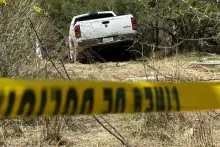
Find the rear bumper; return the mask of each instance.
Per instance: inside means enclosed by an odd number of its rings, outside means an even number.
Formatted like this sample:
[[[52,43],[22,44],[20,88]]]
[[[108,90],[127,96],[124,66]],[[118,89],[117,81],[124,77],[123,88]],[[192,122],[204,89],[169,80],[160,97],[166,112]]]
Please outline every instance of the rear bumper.
[[[99,47],[111,46],[109,45],[114,46],[122,45],[125,46],[129,46],[134,42],[137,37],[137,34],[135,33],[130,33],[132,34],[128,34],[117,36],[111,36],[113,37],[113,41],[111,42],[103,42],[103,38],[94,39],[86,40],[82,41],[77,43],[79,47],[83,47],[85,48],[92,47],[101,46]],[[111,37],[110,35],[109,37]]]

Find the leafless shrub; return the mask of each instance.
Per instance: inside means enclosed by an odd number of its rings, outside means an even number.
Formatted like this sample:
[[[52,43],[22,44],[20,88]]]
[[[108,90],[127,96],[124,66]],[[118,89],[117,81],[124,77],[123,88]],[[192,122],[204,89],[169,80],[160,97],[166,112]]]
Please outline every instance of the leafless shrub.
[[[49,18],[36,13],[32,7],[37,4],[37,1],[22,0],[16,5],[4,5],[3,9],[1,9],[0,18],[0,76],[10,78],[41,78],[49,73],[40,74],[45,65],[38,67],[38,65],[42,62],[37,59],[35,54],[36,50],[36,45],[37,39],[35,34],[30,25],[28,18],[33,21],[33,24],[36,30],[43,41],[43,44],[51,50],[51,52],[64,49],[61,45],[62,41],[58,39],[60,36],[53,23]],[[4,143],[3,139],[4,140],[10,137],[24,137],[25,132],[24,128],[26,128],[29,126],[36,126],[40,121],[35,118],[27,118],[25,119],[7,119],[1,120],[2,126],[1,131],[1,135],[2,143]],[[47,122],[45,118],[45,123],[43,131],[45,132],[44,136],[44,140],[49,141],[54,141],[61,142],[62,140],[61,132],[63,123],[58,118],[54,119],[50,118]],[[56,53],[56,55],[60,55]]]
[[[194,126],[192,138],[192,144],[198,146],[214,146],[213,133],[213,128],[214,128],[212,119],[210,116],[210,112],[205,113],[198,112],[198,117],[196,121],[194,121]]]
[[[39,35],[43,41],[43,45],[52,50],[51,53],[52,58],[57,59],[64,56],[68,51],[65,45],[65,39],[59,42],[57,31],[53,26],[53,22],[46,17],[41,16],[35,13],[32,8],[37,2],[33,1],[24,0],[22,4],[18,7],[10,6],[5,6],[2,12],[0,19],[0,76],[5,77],[34,78],[41,78],[56,79],[61,78],[59,74],[51,71],[56,71],[49,64],[43,61],[38,61],[35,56],[36,41],[36,37],[27,18],[31,19]],[[217,127],[213,125],[215,119],[215,124],[219,119],[219,112],[214,115],[210,113],[182,113],[160,113],[138,114],[130,116],[125,115],[121,116],[115,115],[110,117],[116,125],[121,131],[127,130],[128,135],[126,135],[129,139],[138,138],[147,138],[151,140],[156,140],[158,144],[180,146],[188,145],[197,146],[214,146],[213,132],[213,128]],[[33,142],[27,140],[25,144],[32,145],[52,144],[58,145],[67,144],[65,137],[65,132],[67,127],[70,128],[74,132],[78,131],[83,132],[81,135],[100,128],[91,117],[83,117],[78,119],[70,117],[47,117],[45,118],[10,119],[5,119],[0,121],[1,125],[0,134],[0,144],[4,146],[6,140],[13,137],[30,139],[27,134],[29,127],[34,128],[34,134],[40,134],[39,142],[34,135]],[[140,55],[152,53],[152,60],[156,62],[160,56],[165,56],[167,50],[166,50],[155,57],[155,46],[149,46],[145,43],[142,43],[138,55]],[[180,66],[177,60],[175,62],[176,66],[173,81],[181,81],[187,80],[180,76],[179,71]],[[92,80],[97,80],[99,79],[98,75],[88,74],[87,79]],[[93,62],[93,58],[91,54],[87,54],[89,57],[90,62]],[[56,66],[61,69],[61,65],[56,62]],[[160,69],[153,66],[153,68],[158,70],[158,74]],[[169,49],[175,53],[176,53],[175,47],[174,50]],[[149,53],[147,49],[150,49]]]
[[[2,13],[0,17],[0,43],[1,41],[0,48],[0,59],[1,57],[0,64],[0,76],[5,77],[17,77],[28,78],[27,75],[34,71],[33,67],[35,67],[36,63],[36,58],[35,54],[36,44],[37,39],[33,31],[30,26],[29,18],[33,21],[36,28],[42,39],[44,44],[48,46],[52,51],[55,48],[59,48],[54,46],[54,42],[57,42],[59,36],[52,23],[47,17],[42,16],[34,11],[33,6],[37,3],[34,1],[31,2],[27,0],[25,0],[17,5],[5,5],[2,10]],[[59,45],[59,43],[56,44]]]
[[[65,125],[65,121],[64,118],[60,117],[47,117],[43,119],[44,121],[44,125],[43,130],[44,140],[49,142],[49,144],[53,143],[55,141],[56,144],[61,145],[65,142],[64,138],[62,136],[63,130]]]

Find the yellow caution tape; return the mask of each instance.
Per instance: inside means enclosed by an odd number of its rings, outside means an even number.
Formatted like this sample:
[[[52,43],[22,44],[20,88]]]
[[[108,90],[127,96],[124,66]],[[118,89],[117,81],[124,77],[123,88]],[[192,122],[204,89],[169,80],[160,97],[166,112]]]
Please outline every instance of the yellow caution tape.
[[[11,2],[12,1],[8,2],[8,0],[6,3],[6,0],[0,0],[0,4],[3,3],[1,4],[6,4],[10,6],[16,6],[20,4],[19,2],[13,2],[15,1]]]
[[[44,11],[42,8],[35,6],[32,7],[34,8],[36,12],[40,14],[44,12],[44,14],[46,16],[48,16],[48,12],[45,12]]]
[[[220,83],[153,83],[137,82],[131,83],[95,81],[70,81],[48,80],[24,80],[0,79],[0,117],[15,117],[38,116],[69,115],[85,115],[109,113],[130,113],[172,111],[186,111],[203,110],[220,109]]]
[[[6,0],[0,0],[0,4],[1,3],[5,4],[6,2]]]
[[[37,13],[41,13],[42,11],[42,9],[40,7],[34,6],[33,7]]]
[[[37,6],[33,6],[33,7],[36,13],[38,13],[41,14],[42,12],[45,16],[48,16],[48,12],[44,12],[44,10],[41,8]],[[19,4],[18,2],[11,2],[11,3],[6,3],[6,0],[0,0],[0,5],[2,3],[2,4],[14,5],[14,6]],[[44,13],[43,12],[44,12]]]

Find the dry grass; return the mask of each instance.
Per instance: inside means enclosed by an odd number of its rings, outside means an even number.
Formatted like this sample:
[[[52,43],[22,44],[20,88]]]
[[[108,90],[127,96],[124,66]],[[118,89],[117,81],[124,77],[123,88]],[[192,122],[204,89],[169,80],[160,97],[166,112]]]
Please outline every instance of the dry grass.
[[[183,146],[219,146],[220,144],[218,137],[220,133],[219,112],[217,111],[206,111],[202,112],[189,112],[167,113],[131,114],[104,115],[105,119],[116,127],[129,143],[132,146]],[[75,117],[63,117],[31,118],[10,120],[6,119],[1,121],[1,144],[9,146],[52,146],[59,146],[63,145],[68,146],[122,146],[118,140],[117,140],[105,130],[90,116],[77,116]],[[217,79],[219,74],[215,67],[211,69],[207,69],[204,67],[195,68],[188,65],[188,60],[183,58],[168,58],[170,59],[157,60],[153,61],[151,60],[145,63],[139,62],[105,63],[89,64],[64,64],[71,78],[78,80],[82,79],[93,80],[126,81],[126,78],[135,76],[158,75],[169,75],[174,81],[178,80],[179,81],[188,79],[193,80]],[[47,73],[44,66],[46,62],[40,67],[35,66],[35,71],[39,71],[36,78],[44,78],[46,73],[48,78],[52,79],[56,79],[60,78],[54,68],[47,62]],[[64,71],[60,63],[55,64],[64,76]]]
[[[161,113],[135,114],[130,115],[126,114],[108,115],[104,116],[113,126],[117,128],[131,146],[183,146],[220,146],[220,141],[219,137],[220,131],[220,116],[218,111],[207,111],[203,112],[193,112]],[[20,78],[33,78],[38,79],[42,78],[53,79],[60,79],[60,76],[55,69],[50,63],[43,61],[38,61],[35,57],[35,44],[36,38],[28,23],[27,16],[34,20],[39,20],[34,22],[36,29],[43,40],[50,43],[56,40],[56,34],[47,18],[39,17],[31,10],[36,1],[31,2],[24,0],[24,2],[29,3],[28,7],[20,7],[19,10],[6,7],[3,14],[0,18],[0,71],[1,77]],[[77,116],[73,117],[47,117],[16,119],[4,119],[0,120],[0,146],[73,146],[82,147],[113,146],[122,146],[118,140],[117,140],[105,130],[90,116]],[[164,76],[163,80],[175,81],[183,81],[214,80],[219,79],[219,67],[210,68],[202,67],[195,67],[189,66],[188,61],[193,59],[198,59],[198,56],[192,56],[185,55],[183,56],[177,56],[160,60],[151,58],[146,62],[127,62],[115,63],[111,62],[105,63],[98,63],[89,65],[85,64],[65,64],[66,69],[72,80],[83,80],[81,79],[91,80],[125,81],[129,78],[135,77],[160,76]],[[62,75],[66,75],[60,62],[55,62],[57,68],[61,71]],[[57,43],[54,48],[59,48],[60,43]],[[50,38],[50,40],[45,39]]]

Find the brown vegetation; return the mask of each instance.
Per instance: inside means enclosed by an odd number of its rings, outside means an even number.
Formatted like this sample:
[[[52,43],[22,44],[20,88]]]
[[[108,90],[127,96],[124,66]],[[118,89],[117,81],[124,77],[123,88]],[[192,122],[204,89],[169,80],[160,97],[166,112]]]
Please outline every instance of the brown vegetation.
[[[24,0],[19,6],[1,6],[0,23],[0,76],[10,78],[47,79],[68,79],[59,58],[65,56],[68,51],[65,45],[65,37],[60,39],[60,33],[55,25],[58,21],[53,21],[52,17],[45,17],[35,13],[32,8],[38,2],[32,1]],[[140,114],[130,114],[104,115],[103,117],[97,116],[104,126],[114,130],[109,124],[113,125],[123,137],[125,141],[131,146],[200,146],[219,146],[220,142],[219,135],[220,134],[219,111],[207,111],[203,112],[154,113]],[[175,41],[172,47],[161,46],[162,50],[159,50],[160,54],[154,51],[158,48],[154,37],[153,40],[151,34],[155,35],[155,31],[146,34],[150,30],[159,29],[152,27],[144,30],[144,18],[139,17],[143,25],[142,32],[143,32],[141,46],[139,53],[147,56],[147,62],[137,61],[100,63],[90,64],[64,64],[66,70],[70,78],[74,80],[96,80],[125,81],[130,77],[165,76],[164,80],[176,82],[185,81],[214,81],[219,80],[219,67],[210,68],[189,66],[188,61],[200,58],[198,54],[194,55],[190,53],[183,55],[179,55],[179,43]],[[0,142],[1,146],[96,146],[122,146],[122,143],[105,129],[91,116],[76,116],[68,117],[65,116],[61,117],[45,117],[17,119],[0,119]],[[49,43],[48,47],[54,51],[51,55],[54,65],[46,59],[42,61],[36,58],[35,54],[36,42],[36,35],[30,25],[28,18],[32,21],[37,32],[44,45]],[[165,53],[168,49],[176,55],[168,59]],[[187,41],[183,46],[191,51],[191,47],[198,48],[195,44],[187,46]],[[121,5],[119,0],[116,6],[110,3],[108,5],[115,9]],[[146,11],[141,11],[139,15],[144,15]],[[117,8],[119,13],[124,8]],[[128,10],[130,5],[126,5]],[[144,53],[149,53],[149,57]],[[91,3],[93,7],[97,6]],[[159,38],[163,38],[162,34]],[[158,83],[158,80],[153,81]],[[163,59],[160,59],[162,55]]]

